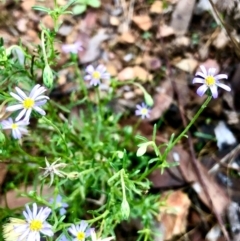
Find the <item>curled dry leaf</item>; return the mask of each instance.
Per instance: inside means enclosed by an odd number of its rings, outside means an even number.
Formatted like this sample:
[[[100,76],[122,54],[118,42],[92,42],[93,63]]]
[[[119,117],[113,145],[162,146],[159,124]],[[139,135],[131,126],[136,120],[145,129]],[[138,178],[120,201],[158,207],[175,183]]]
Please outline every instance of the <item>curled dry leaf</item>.
[[[163,11],[163,2],[158,0],[156,2],[155,0],[151,6],[150,11],[150,13],[161,14]]]
[[[161,200],[166,200],[166,206],[162,207],[161,207],[159,216],[157,218],[160,223],[161,221],[162,228],[164,231],[164,240],[168,240],[172,238],[176,235],[183,234],[186,230],[187,222],[187,218],[191,202],[187,195],[181,191],[174,191],[176,192],[169,193],[169,192],[162,195]]]
[[[175,33],[173,28],[170,26],[166,25],[163,25],[159,26],[159,27],[157,35],[157,38],[162,38],[170,36],[174,34]]]
[[[174,65],[176,66],[176,67],[186,72],[193,74],[195,70],[198,65],[198,61],[192,58],[185,58],[187,59],[183,59]]]
[[[135,24],[141,29],[145,31],[148,31],[152,26],[152,22],[151,18],[147,15],[141,15],[139,16],[134,16],[132,19]]]

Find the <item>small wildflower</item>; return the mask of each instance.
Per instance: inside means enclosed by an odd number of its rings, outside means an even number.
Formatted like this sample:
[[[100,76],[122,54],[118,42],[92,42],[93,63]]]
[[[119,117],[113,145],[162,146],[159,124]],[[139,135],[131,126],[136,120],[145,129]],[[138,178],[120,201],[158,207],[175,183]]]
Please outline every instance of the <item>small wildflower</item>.
[[[75,238],[74,237],[73,241],[84,241],[89,235],[90,237],[90,230],[91,229],[87,228],[88,224],[87,222],[82,220],[80,223],[80,225],[74,225],[72,224],[70,228],[68,230]]]
[[[142,119],[146,118],[150,118],[150,110],[145,103],[140,104],[142,105],[136,105],[136,109],[135,113],[137,116],[141,116]]]
[[[44,115],[46,114],[44,110],[39,107],[43,105],[48,101],[49,97],[42,94],[48,89],[38,84],[33,87],[28,97],[20,88],[16,87],[15,89],[17,93],[17,94],[10,92],[10,95],[14,98],[20,102],[20,103],[6,108],[6,111],[11,111],[22,110],[18,115],[15,121],[19,121],[23,116],[25,116],[24,120],[29,120],[32,110],[36,110],[39,114]]]
[[[10,218],[9,220],[10,222],[6,224],[3,225],[3,237],[5,241],[9,241],[18,240],[18,239],[21,235],[21,233],[20,232],[16,232],[15,227],[17,225],[23,225],[28,223],[24,220],[15,218]]]
[[[101,239],[102,238],[97,238],[96,234],[94,230],[92,230],[91,233],[91,237],[92,241],[109,241],[114,239],[114,237],[110,237]]]
[[[51,209],[47,207],[43,208],[41,208],[38,212],[37,204],[33,202],[33,210],[32,212],[27,204],[26,206],[26,210],[22,212],[26,220],[26,222],[24,223],[16,224],[14,225],[14,229],[15,233],[17,233],[19,238],[16,240],[20,241],[24,240],[39,241],[40,239],[40,233],[41,233],[47,236],[52,237],[54,234],[52,230],[52,226],[48,223],[46,221],[51,212]]]
[[[54,180],[54,175],[56,175],[60,177],[64,177],[66,174],[62,171],[61,171],[58,169],[64,168],[68,165],[64,163],[61,163],[57,164],[58,161],[60,161],[60,159],[58,159],[54,162],[51,164],[50,165],[46,158],[45,159],[46,167],[44,168],[40,167],[40,168],[45,170],[45,172],[43,174],[43,178],[46,178],[49,174],[50,176],[50,182],[49,186],[51,186]]]
[[[62,234],[59,240],[60,241],[71,241],[63,234]]]
[[[55,204],[56,208],[60,208],[60,209],[59,211],[61,216],[65,214],[66,213],[66,209],[69,205],[66,203],[62,202],[62,197],[61,195],[57,195],[56,200],[52,199],[50,199],[50,203],[51,203]]]
[[[206,68],[202,65],[200,67],[202,71],[203,72],[197,72],[195,76],[199,76],[202,78],[196,77],[193,80],[193,84],[198,83],[203,84],[197,89],[197,93],[199,96],[203,96],[205,92],[206,92],[209,88],[211,92],[214,99],[218,97],[218,93],[217,88],[220,87],[226,90],[227,91],[231,91],[231,88],[228,86],[219,82],[220,79],[226,79],[229,77],[225,74],[223,74],[215,75],[216,69],[214,68],[209,68],[207,72]]]
[[[11,119],[13,118],[9,118],[8,120],[4,120],[1,122],[2,128],[3,129],[11,129],[12,131],[12,135],[14,139],[21,139],[22,135],[28,133],[27,129],[24,127],[26,126],[30,123],[29,122],[25,120],[23,120],[15,122]]]
[[[74,42],[76,43],[70,44],[66,44],[62,45],[62,51],[65,53],[70,53],[77,54],[78,52],[83,50],[82,43],[79,41]]]
[[[84,78],[85,81],[89,81],[90,79],[90,85],[96,86],[100,84],[101,82],[101,80],[108,80],[110,79],[110,75],[107,71],[106,73],[106,67],[102,65],[98,65],[96,69],[91,65],[88,65],[86,69],[87,74]]]

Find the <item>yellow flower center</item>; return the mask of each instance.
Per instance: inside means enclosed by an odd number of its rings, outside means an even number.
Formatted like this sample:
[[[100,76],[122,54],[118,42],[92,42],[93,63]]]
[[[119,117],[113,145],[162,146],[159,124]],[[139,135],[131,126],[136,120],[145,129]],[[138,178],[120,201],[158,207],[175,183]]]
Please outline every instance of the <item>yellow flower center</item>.
[[[144,107],[141,111],[143,115],[147,114],[148,113],[148,109],[145,108]]]
[[[206,84],[209,86],[215,85],[215,78],[212,76],[207,76],[205,79]]]
[[[42,221],[38,220],[33,220],[32,222],[31,220],[30,226],[30,230],[33,231],[40,231],[42,229],[43,225]]]
[[[92,73],[92,77],[95,79],[100,79],[100,75],[101,76],[99,72],[98,71],[95,71]]]
[[[77,236],[77,239],[81,241],[82,239],[83,241],[85,237],[85,233],[80,231],[79,233],[78,231],[76,238]]]
[[[17,129],[18,127],[19,126],[15,123],[14,123],[11,125],[12,129]]]
[[[30,98],[26,98],[23,102],[23,105],[25,109],[28,109],[33,107],[35,102],[34,101],[34,100]]]

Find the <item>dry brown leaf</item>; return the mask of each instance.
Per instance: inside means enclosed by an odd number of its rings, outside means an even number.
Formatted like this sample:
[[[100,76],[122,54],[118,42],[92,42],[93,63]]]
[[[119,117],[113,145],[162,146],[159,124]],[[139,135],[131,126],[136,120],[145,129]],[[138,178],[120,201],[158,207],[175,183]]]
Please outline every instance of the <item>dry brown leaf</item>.
[[[151,18],[147,15],[141,15],[139,16],[134,16],[132,19],[135,24],[141,29],[145,31],[148,31],[152,26],[152,22]]]
[[[229,38],[225,30],[226,29],[221,29],[221,30],[216,38],[213,42],[213,45],[218,49],[223,49],[228,44],[229,40]]]
[[[145,82],[149,80],[152,80],[153,76],[146,70],[143,68],[139,66],[135,66],[134,68],[134,72],[135,78],[136,78],[142,81],[143,82]]]
[[[128,80],[136,78],[135,77],[134,69],[131,67],[127,67],[125,68],[121,71],[120,71],[118,75],[118,79],[119,81],[123,81]]]
[[[156,0],[158,1],[154,1],[152,5],[151,4],[150,13],[152,13],[161,14],[163,10],[163,5],[162,1]]]
[[[127,31],[129,32],[124,32],[123,34],[118,37],[119,42],[128,43],[134,43],[136,40],[134,36],[131,32]]]
[[[36,0],[29,0],[27,1],[22,1],[21,6],[26,12],[29,12],[32,8],[35,4],[36,6]]]
[[[197,67],[198,65],[198,61],[192,58],[185,58],[187,59],[183,59],[174,65],[176,66],[176,67],[180,69],[189,73],[193,73]]]
[[[195,4],[195,0],[179,0],[177,3],[176,7],[172,15],[171,23],[170,26],[174,29],[176,34],[179,35],[183,35],[187,32],[188,28],[193,12],[193,11]]]
[[[193,169],[192,163],[190,160],[190,156],[181,146],[177,146],[175,147],[174,147],[173,151],[179,155],[179,162],[180,166],[179,166],[183,176],[188,183],[194,183],[193,187],[196,192],[203,203],[211,210],[212,210],[212,205],[214,205],[216,211],[219,215],[223,214],[225,210],[229,203],[229,199],[227,195],[220,185],[219,186],[214,178],[208,174],[208,172],[204,166],[199,162],[197,162],[197,167],[205,183],[205,185],[210,196],[212,202],[210,204],[209,202],[204,191],[203,192],[203,188],[200,184],[194,168]],[[172,156],[169,156],[169,161],[171,162],[173,158]]]
[[[171,27],[166,25],[163,25],[159,26],[159,27],[157,35],[157,38],[161,38],[170,36],[174,34],[174,29]]]
[[[150,117],[149,120],[151,121],[159,119],[167,109],[168,109],[172,102],[172,97],[165,93],[165,92],[161,92],[157,94],[154,99],[154,105],[150,113]]]
[[[116,66],[110,62],[106,65],[107,70],[108,74],[109,72],[111,76],[117,76],[118,71],[117,70]]]
[[[118,18],[114,16],[110,16],[110,17],[109,21],[112,26],[117,26],[121,23],[120,22],[119,18]]]
[[[169,193],[169,192],[162,195],[161,199],[163,202],[166,198],[166,206],[162,207],[161,206],[160,212],[161,212],[159,216],[158,217],[158,221],[161,222],[162,228],[164,232],[164,240],[168,240],[172,238],[173,236],[181,234],[185,232],[186,230],[187,222],[187,218],[191,202],[187,195],[181,191],[174,191],[176,192]]]

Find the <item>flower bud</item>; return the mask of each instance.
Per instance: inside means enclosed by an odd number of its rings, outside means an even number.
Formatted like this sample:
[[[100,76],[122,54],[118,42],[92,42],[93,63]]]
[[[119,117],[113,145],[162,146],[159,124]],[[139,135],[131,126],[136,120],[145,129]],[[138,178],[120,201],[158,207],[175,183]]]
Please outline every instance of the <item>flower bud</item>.
[[[144,96],[145,102],[147,105],[147,106],[152,107],[154,103],[153,99],[145,90],[144,92]]]
[[[141,144],[138,149],[136,154],[138,157],[142,156],[146,153],[147,149],[148,143],[143,143],[145,144]]]
[[[76,172],[71,172],[67,174],[67,178],[71,179],[69,180],[74,180],[78,178],[80,175],[80,173]]]
[[[126,220],[129,218],[130,213],[130,209],[129,204],[126,199],[123,199],[121,206],[122,217],[125,221]]]
[[[53,84],[53,74],[51,69],[49,65],[46,65],[43,71],[43,79],[44,85],[48,88],[52,88]]]

